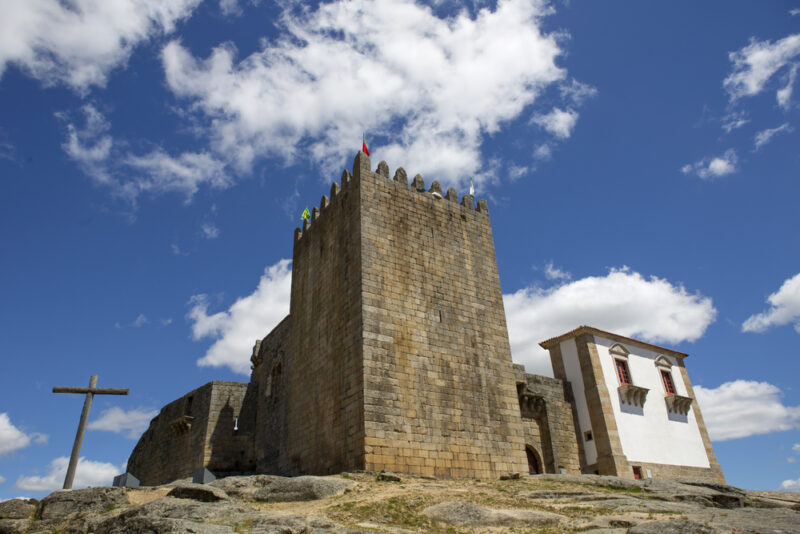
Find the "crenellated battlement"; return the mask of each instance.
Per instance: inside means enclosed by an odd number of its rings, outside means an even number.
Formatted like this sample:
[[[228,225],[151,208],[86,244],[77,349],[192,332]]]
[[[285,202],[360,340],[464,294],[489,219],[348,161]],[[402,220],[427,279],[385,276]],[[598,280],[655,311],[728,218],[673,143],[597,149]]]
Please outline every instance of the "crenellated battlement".
[[[441,185],[435,180],[427,190],[422,175],[417,173],[409,183],[407,173],[403,167],[397,168],[393,177],[390,179],[390,170],[386,161],[381,161],[373,173],[371,166],[370,158],[363,152],[359,152],[354,159],[352,173],[345,169],[340,179],[341,185],[334,182],[331,187],[329,196],[323,195],[320,201],[319,207],[314,207],[311,213],[310,220],[305,220],[300,228],[295,228],[294,239],[295,243],[301,240],[303,236],[309,232],[316,223],[325,219],[326,213],[336,205],[339,196],[351,190],[355,184],[361,185],[364,179],[368,177],[375,179],[385,180],[396,184],[400,193],[414,192],[428,198],[433,202],[438,201],[446,201],[458,204],[458,192],[451,186],[443,196]],[[488,205],[485,199],[480,199],[476,205],[471,194],[465,193],[461,199],[460,206],[462,210],[478,213],[488,217]]]

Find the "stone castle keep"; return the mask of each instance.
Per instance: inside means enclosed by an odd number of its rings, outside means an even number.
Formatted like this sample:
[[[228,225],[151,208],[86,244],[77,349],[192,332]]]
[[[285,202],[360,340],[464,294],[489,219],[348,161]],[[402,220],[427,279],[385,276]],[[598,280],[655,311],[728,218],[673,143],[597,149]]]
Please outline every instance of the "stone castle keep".
[[[218,476],[235,473],[328,474],[351,470],[383,471],[446,477],[493,478],[508,472],[594,473],[633,477],[687,476],[724,482],[683,365],[684,354],[585,326],[541,344],[550,351],[556,378],[528,374],[512,361],[487,203],[465,195],[459,204],[454,188],[443,194],[437,181],[427,190],[419,174],[410,184],[402,167],[391,178],[385,161],[372,173],[368,156],[358,153],[351,174],[347,170],[300,229],[295,230],[290,314],[254,346],[249,383],[212,381],[165,406],[138,442],[128,461],[128,471],[146,485],[164,484],[204,467]]]

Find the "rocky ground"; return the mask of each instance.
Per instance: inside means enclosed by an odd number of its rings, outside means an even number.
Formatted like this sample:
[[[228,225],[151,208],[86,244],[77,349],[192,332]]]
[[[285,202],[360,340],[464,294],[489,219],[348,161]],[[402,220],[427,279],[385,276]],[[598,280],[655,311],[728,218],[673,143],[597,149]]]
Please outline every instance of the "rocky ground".
[[[647,480],[639,481],[592,475],[549,475],[508,477],[504,480],[440,480],[392,474],[348,473],[336,476],[286,478],[262,475],[224,478],[202,486],[184,480],[166,486],[132,489],[106,487],[57,491],[40,501],[16,499],[0,503],[0,533],[58,534],[79,533],[114,534],[186,533],[209,534],[254,533],[403,533],[416,532],[457,533],[498,532],[674,534],[713,533],[800,533],[800,494],[745,491],[730,486],[690,481]]]

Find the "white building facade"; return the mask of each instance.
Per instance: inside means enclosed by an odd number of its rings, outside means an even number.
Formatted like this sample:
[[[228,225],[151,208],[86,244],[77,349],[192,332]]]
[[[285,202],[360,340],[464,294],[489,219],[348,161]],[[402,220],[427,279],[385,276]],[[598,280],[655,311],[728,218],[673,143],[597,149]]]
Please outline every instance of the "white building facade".
[[[582,325],[575,330],[543,342],[541,346],[549,351],[555,377],[564,381],[572,394],[573,413],[582,472],[619,476],[628,478],[685,477],[724,482],[724,476],[716,460],[684,363],[687,354]]]

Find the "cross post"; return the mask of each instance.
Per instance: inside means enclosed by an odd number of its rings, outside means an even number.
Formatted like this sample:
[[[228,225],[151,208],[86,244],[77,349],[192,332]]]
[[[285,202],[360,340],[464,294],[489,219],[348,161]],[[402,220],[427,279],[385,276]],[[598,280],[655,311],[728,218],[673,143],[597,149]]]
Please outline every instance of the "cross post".
[[[53,393],[72,393],[85,394],[86,396],[77,433],[73,447],[69,464],[63,487],[63,489],[71,489],[73,482],[79,458],[80,451],[94,394],[128,395],[130,389],[124,388],[96,388],[98,375],[92,375],[90,379],[90,383],[88,388],[73,387],[53,387]]]

